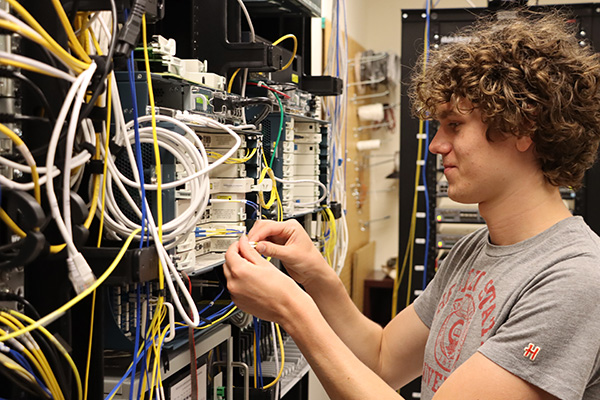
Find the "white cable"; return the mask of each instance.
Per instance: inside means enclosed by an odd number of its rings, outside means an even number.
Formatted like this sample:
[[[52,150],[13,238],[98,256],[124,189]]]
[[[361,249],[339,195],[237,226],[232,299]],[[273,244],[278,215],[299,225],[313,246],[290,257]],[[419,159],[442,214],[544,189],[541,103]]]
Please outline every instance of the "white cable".
[[[0,18],[9,21],[18,25],[22,29],[27,31],[31,34],[35,36],[44,41],[43,37],[36,31],[24,22],[11,14],[3,10],[0,10]],[[52,51],[49,51],[50,54],[55,57],[56,60],[60,62],[64,65],[71,71],[72,71],[71,67],[63,60],[59,57]]]
[[[75,81],[75,77],[66,73],[63,71],[31,58],[25,57],[17,54],[0,51],[0,60],[4,59],[13,61],[28,65],[37,69],[41,70],[54,77],[73,82]]]
[[[323,193],[319,199],[315,201],[303,203],[298,202],[293,204],[298,207],[302,207],[313,206],[319,204],[324,201],[327,197],[329,193],[327,187],[321,182],[317,180],[308,179],[292,180],[285,180],[278,177],[274,175],[275,181],[286,184],[290,184],[309,183],[318,185],[322,189]]]
[[[168,241],[178,234],[187,233],[183,230],[191,231],[194,228],[197,221],[201,218],[201,214],[206,207],[209,189],[207,176],[203,175],[199,181],[195,180],[190,183],[192,191],[197,195],[192,197],[192,203],[184,213],[175,220],[169,222],[162,227],[166,231],[170,230],[172,227],[178,229],[174,233],[165,235],[163,240]],[[124,188],[120,179],[115,179],[115,182],[127,200],[131,207],[139,217],[141,213],[133,201],[128,198],[128,193]],[[117,170],[112,159],[108,157],[108,165],[110,172],[107,177],[109,183],[112,176],[119,178],[120,174]],[[179,161],[190,175],[195,170],[193,165],[189,166],[186,158],[179,156]],[[198,155],[197,149],[188,142],[191,145],[186,149],[182,149],[189,155]],[[147,131],[144,135],[140,135],[143,143],[152,143],[152,138]],[[173,151],[163,140],[160,145],[168,150]],[[166,132],[171,133],[157,126],[157,133],[160,134]],[[181,135],[175,133],[175,136],[171,135],[172,139],[179,137],[185,143],[187,139],[184,140]],[[110,185],[107,185],[109,189],[109,199],[114,199]],[[195,161],[196,165],[201,167],[207,163],[200,161]],[[108,201],[109,208],[113,201]],[[126,231],[121,233],[128,235],[129,233]],[[194,212],[197,212],[197,216],[193,217]],[[133,153],[131,157],[133,160]],[[120,210],[114,210],[119,212]]]
[[[54,169],[54,160],[57,146],[64,122],[68,113],[77,91],[81,88],[86,89],[96,69],[96,64],[92,63],[89,68],[79,75],[69,90],[60,111],[54,128],[52,134],[48,149],[46,161],[46,171]],[[75,254],[77,251],[72,238],[61,217],[59,208],[53,185],[52,179],[46,180],[47,189],[47,193],[49,204],[53,218],[55,219],[58,227],[66,243],[70,254]]]
[[[148,213],[148,226],[150,230],[156,246],[158,255],[164,272],[165,280],[170,291],[175,305],[184,321],[190,326],[195,327],[199,325],[200,321],[199,313],[194,300],[188,290],[179,273],[174,265],[172,260],[167,251],[163,246],[158,234],[154,219],[151,213]],[[193,321],[189,318],[188,313],[182,306],[177,290],[175,289],[171,275],[173,275],[188,304],[189,312],[193,317]],[[146,207],[149,211],[150,208],[146,200]]]
[[[72,237],[71,211],[70,202],[71,180],[71,175],[74,143],[77,130],[77,126],[82,105],[84,104],[84,99],[87,92],[89,81],[86,81],[79,89],[75,99],[67,132],[65,151],[65,158],[64,163],[62,195],[63,211],[63,218],[68,233]],[[82,121],[82,127],[84,132],[88,132],[87,136],[89,137],[89,128],[86,121]],[[97,67],[94,66],[90,75],[90,80]]]
[[[280,368],[279,363],[279,358],[277,350],[278,349],[278,345],[276,331],[274,322],[270,322],[271,326],[273,343],[273,349],[275,361],[275,371],[279,371]],[[275,392],[275,400],[279,400],[279,395],[280,383],[279,381],[276,385]]]
[[[0,174],[0,186],[7,187],[13,189],[25,191],[30,191],[34,189],[34,185],[33,182],[24,183],[16,182]],[[47,180],[47,175],[39,178],[39,182],[40,186],[44,185]],[[60,175],[60,170],[53,170],[53,177]]]
[[[237,0],[244,14],[250,29],[251,37],[251,42],[253,42],[254,43],[256,39],[254,27],[251,19],[247,9],[245,5],[242,0]]]
[[[246,19],[249,26],[251,36],[250,37],[251,42],[253,43],[256,41],[256,37],[254,27],[251,19],[247,9],[243,1],[241,0],[237,0],[244,14]],[[241,97],[245,97],[246,88],[248,75],[248,70],[249,69],[245,68],[243,74],[242,84],[241,91]],[[246,119],[245,112],[242,113],[243,121],[244,126],[246,123]]]
[[[157,120],[162,120],[171,122],[183,129],[192,136],[194,142],[202,154],[202,159],[208,159],[204,146],[197,136],[197,134],[181,121],[195,124],[201,127],[208,127],[223,130],[235,138],[235,145],[222,156],[206,167],[185,178],[171,182],[162,184],[162,188],[166,190],[177,187],[196,179],[206,174],[232,157],[239,148],[241,144],[241,139],[238,134],[229,127],[214,120],[201,116],[190,114],[186,112],[182,113],[178,111],[175,119],[165,116],[157,115]],[[132,181],[123,176],[121,177],[123,182],[129,186],[139,188],[139,184]],[[147,190],[157,190],[157,185],[149,184],[145,184],[144,188]],[[149,121],[152,116],[144,116],[139,118],[140,123]],[[150,127],[140,128],[140,133],[147,132]],[[132,124],[131,122],[127,124],[127,128],[131,128]]]

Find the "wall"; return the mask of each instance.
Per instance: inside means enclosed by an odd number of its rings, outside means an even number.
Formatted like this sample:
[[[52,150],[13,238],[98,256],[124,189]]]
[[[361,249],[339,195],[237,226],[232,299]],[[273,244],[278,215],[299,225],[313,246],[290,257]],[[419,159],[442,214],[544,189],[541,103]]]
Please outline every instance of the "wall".
[[[370,241],[376,241],[375,268],[381,267],[389,258],[398,256],[398,190],[412,190],[413,182],[401,182],[384,179],[394,166],[390,163],[385,163],[399,146],[399,131],[397,127],[395,132],[373,132],[371,136],[382,139],[382,148],[377,151],[371,151],[369,174],[370,189],[368,195],[370,208],[357,217],[365,221],[378,219],[389,215],[390,219],[378,222],[373,222],[368,230],[363,232],[354,227],[350,232],[351,238],[368,233]],[[348,32],[351,39],[361,47],[377,51],[387,51],[400,55],[401,31],[401,9],[425,9],[425,1],[418,2],[407,0],[346,0]],[[435,8],[456,8],[487,7],[487,0],[439,0]],[[309,400],[324,400],[328,398],[320,385],[314,383],[316,379],[312,373]],[[530,5],[567,4],[587,3],[582,1],[566,0],[561,2],[542,0],[538,1],[530,1]],[[330,18],[332,0],[322,0],[323,17]],[[348,195],[348,208],[352,206],[353,198]],[[351,130],[348,130],[349,139],[356,141]],[[347,168],[352,168],[355,160],[351,158]],[[352,252],[348,253],[348,260],[352,259]],[[350,51],[349,58],[353,58],[354,54]],[[367,139],[366,136],[359,139]]]
[[[382,164],[381,160],[386,160],[393,149],[399,149],[399,134],[398,129],[392,134],[384,135],[378,132],[373,137],[379,137],[385,140],[382,150],[371,152],[371,164],[378,164],[370,168],[370,189],[369,193],[370,209],[370,220],[375,220],[390,215],[390,219],[379,222],[372,222],[370,231],[370,240],[376,242],[375,268],[384,264],[389,258],[397,256],[398,250],[398,201],[397,190],[412,190],[413,182],[392,182],[384,178],[389,172],[391,164]],[[355,37],[365,48],[380,51],[394,52],[400,56],[401,30],[401,9],[425,9],[425,1],[395,0],[372,0],[358,22],[361,26],[358,34],[364,33],[364,37]],[[468,8],[473,5],[477,7],[487,7],[487,0],[439,0],[434,8]],[[583,1],[567,0],[561,2],[545,0],[529,1],[530,5],[567,4],[588,3]],[[350,26],[349,30],[355,28]]]

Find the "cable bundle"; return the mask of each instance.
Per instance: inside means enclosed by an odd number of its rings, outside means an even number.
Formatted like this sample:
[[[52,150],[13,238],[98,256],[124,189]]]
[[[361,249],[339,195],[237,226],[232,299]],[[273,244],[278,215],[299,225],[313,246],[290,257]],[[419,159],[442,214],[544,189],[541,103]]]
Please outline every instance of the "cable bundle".
[[[339,96],[326,97],[324,103],[326,115],[331,122],[331,134],[329,140],[331,171],[331,178],[329,190],[331,194],[331,200],[340,203],[342,207],[341,217],[335,222],[337,226],[337,243],[333,250],[332,261],[332,266],[339,275],[343,269],[347,255],[349,242],[348,225],[346,219],[346,169],[347,149],[347,131],[346,121],[347,99],[347,89]],[[345,0],[337,0],[332,3],[332,32],[329,43],[325,70],[325,74],[341,78],[348,85],[348,43],[346,23],[346,9]]]

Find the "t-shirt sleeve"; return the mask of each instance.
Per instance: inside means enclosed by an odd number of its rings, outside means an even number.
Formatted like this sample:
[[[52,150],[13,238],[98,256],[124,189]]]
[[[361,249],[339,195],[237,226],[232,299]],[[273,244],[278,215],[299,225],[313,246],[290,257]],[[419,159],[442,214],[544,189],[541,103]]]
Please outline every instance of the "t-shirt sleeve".
[[[600,281],[599,266],[578,258],[577,261],[566,261],[556,265],[539,275],[525,288],[498,331],[480,347],[478,351],[493,362],[515,375],[563,400],[571,400],[582,399],[587,386],[598,379],[598,356],[600,349]]]
[[[440,267],[438,272],[423,292],[417,297],[413,303],[414,310],[425,325],[430,328],[439,303],[445,280],[442,267]]]

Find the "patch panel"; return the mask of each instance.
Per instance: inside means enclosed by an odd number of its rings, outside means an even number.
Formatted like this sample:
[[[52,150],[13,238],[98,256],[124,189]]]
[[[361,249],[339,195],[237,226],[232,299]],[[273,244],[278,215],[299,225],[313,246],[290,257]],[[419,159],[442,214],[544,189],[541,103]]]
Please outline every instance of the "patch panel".
[[[293,140],[297,145],[298,143],[305,144],[317,144],[321,143],[322,137],[320,133],[303,133],[296,131],[294,133]]]
[[[214,178],[242,178],[246,177],[246,168],[244,164],[223,164],[218,166],[209,172],[209,177]]]
[[[284,153],[293,153],[297,155],[300,154],[319,154],[319,147],[317,144],[305,143],[307,144],[301,143],[295,143],[292,141],[285,141],[283,144],[283,149]]]
[[[210,194],[225,193],[248,193],[252,191],[254,187],[254,179],[250,178],[215,178],[210,181]]]
[[[283,173],[284,179],[318,179],[320,170],[319,165],[302,165],[295,164],[291,165],[283,165]]]
[[[245,205],[242,203],[232,202],[227,203],[216,203],[212,204],[211,209],[212,213],[210,221],[219,222],[242,222],[246,220],[247,216],[245,210]]]
[[[229,149],[233,147],[236,143],[235,139],[231,135],[219,133],[212,133],[206,132],[204,127],[202,130],[197,130],[199,128],[191,126],[197,131],[196,132],[206,149]],[[246,148],[247,144],[246,139],[244,135],[240,135],[241,143],[239,148]]]

